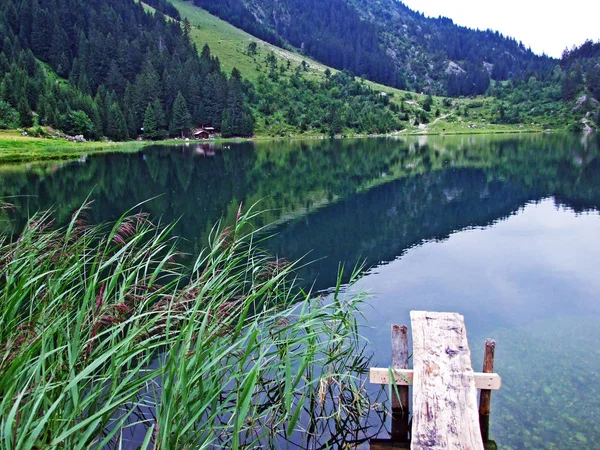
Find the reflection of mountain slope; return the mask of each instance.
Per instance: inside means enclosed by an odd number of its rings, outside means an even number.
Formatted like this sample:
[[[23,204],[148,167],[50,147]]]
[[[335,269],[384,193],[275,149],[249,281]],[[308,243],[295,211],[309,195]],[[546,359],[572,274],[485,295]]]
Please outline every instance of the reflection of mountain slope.
[[[312,281],[318,274],[317,289],[324,289],[334,285],[339,262],[344,261],[351,266],[365,259],[368,266],[391,261],[401,255],[408,249],[424,241],[444,239],[457,230],[488,225],[513,213],[530,200],[536,200],[548,194],[534,189],[527,189],[511,182],[487,181],[487,175],[482,169],[459,169],[433,172],[399,180],[380,186],[318,211],[302,220],[292,222],[279,227],[278,234],[270,243],[270,249],[277,254],[293,259],[309,254],[306,259],[314,262],[301,272],[301,277]]]

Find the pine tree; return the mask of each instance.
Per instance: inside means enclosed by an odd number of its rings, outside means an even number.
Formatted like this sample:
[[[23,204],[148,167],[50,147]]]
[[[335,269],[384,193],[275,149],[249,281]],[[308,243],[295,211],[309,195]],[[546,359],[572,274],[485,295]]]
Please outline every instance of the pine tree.
[[[189,44],[191,43],[190,39],[191,29],[191,24],[188,18],[186,16],[183,21],[183,36],[186,43]]]
[[[338,105],[332,105],[330,108],[328,120],[329,122],[329,136],[332,137],[339,133],[343,130],[343,122],[339,110]]]
[[[128,131],[126,122],[120,107],[117,102],[113,102],[110,107],[108,113],[107,121],[107,125],[106,136],[116,140],[126,140],[128,137]]]
[[[129,137],[134,138],[138,137],[139,131],[138,122],[135,113],[134,109],[130,107],[127,111],[127,120],[126,118],[128,133]]]
[[[145,111],[143,125],[144,131],[144,136],[150,139],[154,139],[156,137],[157,127],[157,122],[154,107],[149,103]]]
[[[221,136],[225,138],[233,137],[235,134],[233,130],[232,122],[231,117],[230,111],[228,109],[224,110],[222,119],[221,124]]]
[[[161,137],[165,137],[167,134],[167,120],[161,103],[159,99],[156,99],[153,105],[154,113],[156,121],[157,134],[156,136],[157,138]]]
[[[429,112],[431,111],[431,108],[433,104],[433,99],[431,95],[427,95],[423,104],[423,110]]]
[[[17,108],[19,114],[20,120],[20,125],[23,127],[31,127],[33,124],[33,120],[30,108],[25,98],[22,96],[18,103]]]
[[[178,92],[176,99],[173,106],[173,110],[172,117],[170,125],[170,134],[175,135],[180,134],[183,139],[184,136],[184,132],[192,126],[192,122],[191,115],[188,109],[187,104],[181,92]]]
[[[0,101],[0,129],[9,128],[13,128],[19,125],[19,113],[10,106],[10,104],[4,101]]]
[[[110,65],[110,68],[107,76],[105,82],[106,87],[110,90],[114,90],[118,94],[122,95],[125,91],[126,85],[126,81],[120,72],[117,62],[113,60]]]
[[[240,72],[234,68],[227,86],[227,106],[223,113],[221,127],[222,137],[242,136],[249,136],[253,134],[254,122],[251,112],[244,101],[243,86]]]

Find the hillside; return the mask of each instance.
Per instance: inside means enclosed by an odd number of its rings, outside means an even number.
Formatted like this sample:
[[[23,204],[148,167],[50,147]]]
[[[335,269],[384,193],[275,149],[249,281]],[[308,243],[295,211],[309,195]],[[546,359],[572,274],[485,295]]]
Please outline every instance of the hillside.
[[[0,128],[33,127],[27,133],[59,135],[55,130],[92,139],[109,138],[113,140],[136,139],[140,134],[150,139],[184,135],[195,124],[210,124],[225,135],[253,135],[254,122],[243,94],[244,86],[238,71],[228,77],[207,48],[200,53],[189,37],[189,29],[161,13],[148,12],[142,5],[131,0],[30,0],[26,1],[4,0],[0,7]],[[150,0],[150,4],[166,14],[179,18],[178,12],[165,0]]]
[[[424,108],[428,96],[386,86],[365,80],[364,84],[376,92],[386,94],[386,102],[392,105],[393,112],[400,120],[398,129],[413,133],[477,133],[565,128],[568,123],[575,124],[582,117],[572,113],[569,105],[564,103],[556,92],[560,92],[561,75],[558,79],[539,80],[535,83],[521,82],[517,80],[495,83],[490,91],[494,95],[486,97],[448,98],[432,95],[428,112]],[[326,128],[315,126],[304,130],[288,120],[288,113],[299,99],[297,92],[285,89],[300,63],[305,60],[307,69],[303,74],[305,78],[317,82],[323,82],[327,70],[337,74],[337,69],[330,68],[291,48],[283,49],[251,35],[218,18],[201,8],[194,6],[191,1],[170,0],[183,18],[187,18],[192,25],[191,35],[199,47],[208,42],[223,66],[228,69],[235,66],[239,68],[243,76],[253,81],[254,85],[267,83],[281,95],[268,95],[274,110],[260,111],[258,101],[253,104],[257,121],[257,132],[262,135],[285,136],[290,134],[307,133],[328,134],[326,116],[323,122]],[[271,55],[275,58],[277,67],[286,67],[289,61],[291,70],[278,71],[277,81],[270,80],[271,65],[266,61]],[[257,45],[256,54],[248,55],[248,45],[254,41]],[[345,131],[369,133],[369,131],[349,127]],[[318,89],[312,89],[315,97]]]
[[[273,52],[280,61],[290,61],[299,65],[304,59],[309,67],[309,74],[317,75],[324,72],[327,67],[299,53],[281,48],[257,38],[246,32],[222,20],[203,9],[196,7],[190,2],[179,0],[169,0],[178,11],[181,16],[187,18],[192,25],[191,36],[198,48],[208,45],[214,55],[218,57],[225,72],[230,73],[235,66],[245,77],[254,82],[264,71],[260,66],[260,62],[256,56],[263,55]],[[253,42],[257,43],[256,55],[248,55],[248,45]]]
[[[483,94],[487,89],[491,78],[498,81],[525,78],[536,72],[546,72],[557,62],[545,56],[538,56],[514,40],[492,31],[477,31],[455,25],[449,18],[430,19],[411,10],[397,0],[333,0],[326,2],[315,0],[228,0],[217,3],[210,0],[194,0],[195,4],[233,24],[277,45],[289,45],[320,61],[338,69],[347,69],[354,73],[388,85],[435,94],[464,95]]]
[[[442,64],[446,70],[436,82],[428,73],[423,77],[416,76],[419,65],[414,62],[405,64],[405,70],[412,70],[412,93],[368,81],[364,82],[373,89],[388,94],[390,102],[398,107],[403,129],[412,132],[453,133],[493,132],[511,129],[563,129],[568,127],[573,130],[597,128],[600,114],[597,110],[600,90],[597,86],[600,72],[600,61],[597,57],[599,44],[587,43],[567,54],[561,61],[535,55],[513,40],[491,31],[476,31],[456,26],[448,19],[427,19],[393,0],[389,10],[384,8],[389,0],[381,0],[368,4],[360,11],[372,11],[366,20],[386,22],[397,20],[406,22],[405,31],[411,26],[423,31],[417,23],[423,20],[428,24],[428,39],[423,39],[438,58],[444,48],[456,59]],[[235,64],[245,69],[241,72],[251,80],[268,74],[269,70],[264,60],[267,53],[274,52],[280,64],[303,60],[307,61],[311,78],[324,78],[324,65],[313,60],[303,52],[288,45],[283,49],[243,32],[200,8],[193,7],[191,1],[170,0],[184,16],[197,26],[198,42],[213,39],[214,45],[227,43],[229,52],[216,52],[225,66]],[[434,95],[430,112],[422,108],[428,96],[419,94],[422,90],[442,91],[455,89],[454,95],[461,93],[470,94],[465,98],[445,98]],[[478,85],[472,73],[461,71],[471,63],[464,60],[466,53],[485,61],[484,70],[477,71],[483,84]],[[258,130],[267,134],[283,134],[262,125],[263,114],[258,113]],[[251,40],[258,43],[259,53],[251,57],[244,51]],[[254,14],[267,14],[256,2],[265,0],[256,0],[251,6]],[[419,46],[413,43],[406,52],[415,51],[425,59],[427,53],[418,51]],[[475,88],[480,96],[474,96],[472,92],[460,92],[466,86]],[[387,38],[398,32],[398,27],[391,27]],[[435,66],[431,61],[424,65],[431,71]],[[223,15],[226,7],[215,12]],[[225,5],[232,5],[235,0],[228,0]],[[487,63],[492,60],[498,60],[496,64]],[[359,5],[359,0],[354,0],[354,5]],[[512,57],[512,52],[522,57]],[[276,3],[281,6],[286,1]]]

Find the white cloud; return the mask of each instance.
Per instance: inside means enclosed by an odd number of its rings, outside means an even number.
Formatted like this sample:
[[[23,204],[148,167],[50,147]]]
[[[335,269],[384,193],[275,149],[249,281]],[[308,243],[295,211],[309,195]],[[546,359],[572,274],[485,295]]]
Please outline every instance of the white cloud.
[[[582,44],[586,39],[600,40],[600,28],[597,23],[600,16],[600,0],[572,0],[567,3],[554,1],[547,2],[527,0],[506,0],[502,2],[493,2],[482,0],[403,0],[406,5],[431,17],[444,16],[451,18],[455,23],[472,28],[496,30],[507,36],[513,37],[539,54],[543,53],[560,58],[563,49]]]

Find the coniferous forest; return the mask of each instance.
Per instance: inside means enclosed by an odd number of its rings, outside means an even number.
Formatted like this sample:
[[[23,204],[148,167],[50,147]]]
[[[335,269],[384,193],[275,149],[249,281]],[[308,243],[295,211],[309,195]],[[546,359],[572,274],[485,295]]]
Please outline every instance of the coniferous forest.
[[[221,69],[219,61],[206,46],[199,52],[189,38],[189,24],[182,24],[163,15],[146,12],[141,4],[127,0],[5,0],[0,7],[0,125],[29,127],[34,123],[56,127],[69,134],[95,138],[105,136],[114,140],[134,139],[141,134],[149,138],[177,136],[194,125],[210,125],[228,135],[247,136],[253,134],[253,117],[244,99],[245,86],[238,71],[228,76]],[[177,11],[166,0],[155,0],[150,3],[170,16],[178,17]]]

